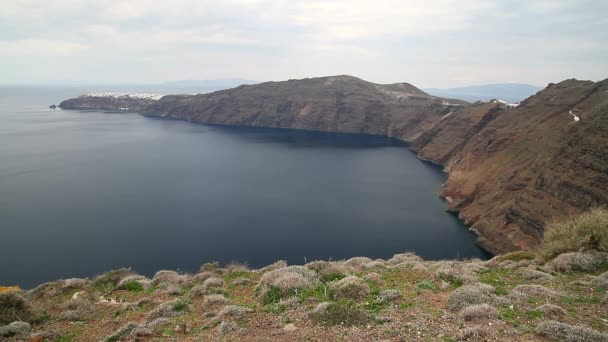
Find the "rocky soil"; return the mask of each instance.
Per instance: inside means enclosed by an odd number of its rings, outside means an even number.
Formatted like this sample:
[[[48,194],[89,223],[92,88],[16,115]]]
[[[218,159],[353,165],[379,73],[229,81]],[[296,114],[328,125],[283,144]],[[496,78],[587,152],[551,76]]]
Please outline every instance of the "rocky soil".
[[[314,261],[302,266],[289,266],[280,261],[259,270],[252,270],[242,265],[231,265],[221,268],[216,264],[204,264],[198,274],[185,274],[172,271],[159,271],[151,280],[126,269],[112,271],[90,279],[69,279],[43,284],[32,290],[3,289],[0,293],[0,341],[155,341],[168,340],[191,341],[542,341],[564,340],[579,341],[608,341],[608,303],[605,296],[608,284],[608,255],[600,252],[574,252],[561,255],[544,264],[528,252],[516,252],[485,261],[425,261],[412,253],[398,254],[387,260],[373,260],[363,257],[340,261]]]

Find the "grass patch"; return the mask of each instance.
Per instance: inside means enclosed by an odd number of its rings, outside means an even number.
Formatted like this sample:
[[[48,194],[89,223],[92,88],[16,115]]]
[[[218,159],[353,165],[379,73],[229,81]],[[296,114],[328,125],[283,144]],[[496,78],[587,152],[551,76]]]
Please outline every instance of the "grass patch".
[[[181,299],[174,304],[173,305],[173,309],[176,311],[180,312],[187,311],[189,306],[191,303],[189,300],[185,299]]]
[[[433,291],[437,288],[436,287],[433,281],[428,279],[426,280],[424,280],[416,284],[417,289]]]
[[[59,337],[54,340],[56,342],[71,342],[75,340],[75,338],[73,334],[66,334],[68,335],[63,335]]]
[[[451,275],[442,274],[441,273],[440,278],[450,284],[453,288],[457,288],[462,286],[463,284],[462,280],[455,277]]]
[[[531,319],[537,319],[543,317],[543,315],[542,311],[538,310],[530,310],[525,313],[526,318]]]
[[[350,302],[338,302],[329,304],[327,308],[318,313],[315,313],[311,315],[313,319],[322,324],[339,325],[347,325],[349,326],[366,324],[372,320],[372,316],[368,313]]]
[[[495,268],[491,268],[486,271],[480,273],[480,279],[479,277],[480,282],[489,285],[493,286],[497,295],[505,295],[509,292],[507,290],[508,286],[507,282],[502,279],[505,277],[511,272],[508,270]]]
[[[144,290],[143,285],[136,281],[130,281],[124,284],[125,288],[128,292],[133,292],[137,293],[145,291]]]

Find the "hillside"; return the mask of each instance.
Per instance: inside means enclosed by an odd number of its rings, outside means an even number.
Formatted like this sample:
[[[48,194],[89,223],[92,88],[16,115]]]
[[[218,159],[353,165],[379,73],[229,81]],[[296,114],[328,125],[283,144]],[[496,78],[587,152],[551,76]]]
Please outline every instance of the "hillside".
[[[479,243],[493,253],[535,248],[542,239],[544,226],[550,221],[562,219],[567,215],[587,210],[592,207],[608,207],[608,153],[605,148],[608,144],[608,80],[598,82],[567,80],[557,84],[550,84],[547,88],[513,108],[504,108],[498,103],[478,103],[455,112],[419,137],[413,144],[422,158],[443,164],[449,176],[441,194],[450,201],[449,208],[459,212],[460,217],[480,235]],[[569,111],[575,112],[581,121],[575,121]]]
[[[608,341],[606,318],[608,314],[605,292],[608,285],[605,253],[592,252],[564,254],[545,264],[535,259],[532,254],[520,252],[497,257],[489,261],[426,261],[411,253],[399,254],[386,261],[359,257],[343,261],[315,261],[302,266],[289,266],[280,261],[259,270],[252,270],[242,265],[220,266],[214,263],[202,265],[198,274],[185,274],[173,271],[159,271],[151,280],[128,269],[107,272],[92,279],[69,279],[43,284],[30,291],[11,290],[0,293],[0,340],[5,341],[246,341],[508,341]]]
[[[334,76],[281,82],[268,82],[256,85],[243,85],[236,88],[198,95],[170,95],[150,104],[135,99],[131,105],[123,105],[146,116],[177,118],[195,122],[228,125],[240,125],[282,128],[291,128],[322,131],[377,134],[391,136],[406,140],[410,140],[440,120],[442,116],[467,103],[462,101],[451,101],[431,96],[411,85],[406,83],[387,85],[374,84],[351,76]],[[78,98],[62,102],[59,106],[65,109],[88,109],[92,106],[89,98]]]

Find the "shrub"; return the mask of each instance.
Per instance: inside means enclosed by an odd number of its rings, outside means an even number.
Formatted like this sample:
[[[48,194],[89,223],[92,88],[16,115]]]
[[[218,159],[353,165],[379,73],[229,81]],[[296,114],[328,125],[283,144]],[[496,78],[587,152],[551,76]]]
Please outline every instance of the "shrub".
[[[510,295],[511,298],[519,300],[525,300],[529,298],[541,298],[546,299],[559,296],[557,292],[540,285],[517,285],[513,290]]]
[[[401,298],[401,295],[399,291],[394,289],[389,289],[381,291],[376,298],[380,301],[387,302],[391,302]]]
[[[461,262],[443,262],[439,267],[435,273],[442,279],[455,286],[460,286],[464,284],[471,284],[477,282],[479,279],[477,275],[473,273],[472,268]]]
[[[132,331],[138,327],[138,325],[134,323],[127,323],[114,332],[114,333],[106,338],[106,342],[115,342],[120,340],[125,337],[127,337]]]
[[[14,336],[27,334],[31,331],[31,327],[29,323],[20,321],[16,321],[4,326],[0,326],[0,337],[10,337]]]
[[[540,306],[535,309],[536,310],[540,311],[545,316],[550,317],[554,317],[565,316],[567,313],[564,309],[558,306],[551,304],[547,303]]]
[[[592,250],[608,252],[608,210],[602,209],[592,209],[592,210],[562,222],[556,222],[549,225],[545,230],[543,243],[540,252],[541,256],[546,260],[563,253],[585,250]]]
[[[238,286],[248,285],[251,281],[250,279],[243,277],[239,277],[235,279],[232,282],[233,285]]]
[[[221,336],[226,335],[239,330],[240,329],[238,325],[235,322],[231,321],[222,321],[219,325],[218,329],[220,337]]]
[[[253,309],[245,307],[234,305],[226,305],[218,314],[218,316],[223,317],[227,316],[238,317],[245,315],[245,314],[253,312]]]
[[[178,285],[184,286],[188,285],[191,281],[191,276],[186,274],[179,274],[178,272],[170,270],[161,270],[156,273],[152,279],[152,283],[156,285],[163,283]]]
[[[223,305],[228,303],[228,299],[223,296],[224,295],[218,294],[214,294],[206,296],[205,295],[204,301],[204,305],[206,306],[219,305]]]
[[[260,281],[261,285],[268,285],[272,283],[276,279],[288,273],[295,273],[300,275],[310,281],[317,280],[317,273],[303,266],[289,266],[287,267],[281,268],[271,271],[265,273],[262,277]]]
[[[536,328],[537,333],[559,341],[585,342],[608,341],[608,334],[601,333],[593,329],[581,325],[573,326],[568,324],[555,321],[546,321],[538,324]]]
[[[125,289],[131,292],[140,292],[151,288],[151,280],[143,276],[139,275],[132,275],[122,278],[118,284],[118,289]]]
[[[183,300],[175,300],[167,302],[161,304],[156,308],[149,312],[146,320],[149,322],[153,321],[158,318],[168,318],[177,316],[181,314],[189,309],[189,301]]]
[[[144,291],[143,285],[140,283],[134,280],[133,280],[124,284],[125,289],[130,292],[140,292]]]
[[[349,271],[344,265],[335,263],[331,263],[326,266],[319,271],[319,277],[322,282],[326,282],[338,280],[344,278],[349,275]]]
[[[311,287],[311,282],[306,278],[299,274],[295,273],[286,273],[277,278],[272,281],[271,286],[280,290],[284,294],[290,294],[296,290],[299,290]]]
[[[201,273],[206,272],[211,272],[216,270],[219,269],[220,265],[219,262],[215,261],[213,262],[207,262],[203,264],[200,268],[199,272]]]
[[[350,276],[340,280],[332,285],[332,287],[335,291],[335,297],[341,299],[346,299],[361,300],[367,296],[370,292],[370,287],[361,279],[355,276]]]
[[[114,287],[117,286],[121,279],[125,277],[130,275],[134,275],[134,272],[131,271],[131,269],[123,268],[122,269],[114,270],[104,273],[95,277],[93,281],[93,286],[98,287],[105,287],[110,286]]]
[[[601,252],[570,252],[559,255],[545,264],[544,268],[551,271],[566,272],[579,271],[592,272],[601,268],[608,258],[608,254]]]
[[[554,277],[550,274],[543,272],[531,269],[525,268],[527,269],[524,269],[519,272],[524,280],[542,282],[552,280]]]
[[[209,271],[205,271],[197,274],[192,277],[192,281],[194,282],[201,283],[210,278],[215,277],[215,273]]]
[[[591,283],[593,286],[603,288],[608,288],[608,272],[604,272],[596,277],[595,276],[591,282]]]
[[[44,316],[40,313],[36,312],[28,302],[22,295],[20,291],[8,291],[0,293],[0,325],[8,324],[15,321],[24,321],[32,323],[38,323]]]
[[[485,304],[477,304],[468,306],[464,308],[460,311],[459,316],[466,321],[470,321],[478,319],[493,319],[497,317],[497,309],[489,305],[484,303]]]
[[[204,289],[207,289],[215,287],[215,288],[222,287],[224,286],[224,282],[222,279],[218,278],[209,278],[204,281],[202,286],[203,286]]]
[[[409,252],[408,253],[396,254],[390,259],[387,262],[388,265],[393,266],[406,262],[420,262],[424,261],[418,256],[413,253]]]
[[[360,269],[362,268],[367,264],[373,261],[373,260],[367,257],[353,257],[344,262],[344,266],[351,267],[356,269]]]
[[[418,289],[429,290],[435,290],[436,287],[433,281],[429,279],[427,279],[417,283],[417,287]]]
[[[466,285],[456,289],[449,295],[447,303],[447,308],[452,311],[458,311],[468,306],[478,304],[491,303],[495,302],[495,289],[489,285],[479,283],[472,285]]]
[[[276,270],[287,267],[287,262],[283,260],[279,260],[272,264],[264,267],[259,270],[262,273],[270,272]]]
[[[343,303],[320,303],[309,315],[313,320],[323,324],[342,325],[341,324],[352,326],[353,325],[362,325],[368,323],[372,317],[365,311],[355,306],[348,305]]]

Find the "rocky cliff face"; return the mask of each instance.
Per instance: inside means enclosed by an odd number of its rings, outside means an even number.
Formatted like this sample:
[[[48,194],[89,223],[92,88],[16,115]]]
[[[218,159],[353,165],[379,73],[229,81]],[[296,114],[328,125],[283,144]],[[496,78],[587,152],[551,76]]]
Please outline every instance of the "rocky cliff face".
[[[478,233],[480,245],[495,253],[519,249],[533,249],[541,241],[545,225],[550,221],[597,206],[608,207],[608,84],[608,79],[598,83],[568,80],[557,84],[550,84],[546,89],[524,101],[516,108],[505,108],[499,103],[477,103],[453,113],[416,139],[414,145],[421,157],[443,164],[449,176],[441,194],[449,200],[449,208],[459,212],[460,217]]]
[[[166,96],[145,109],[144,115],[153,116],[169,116],[197,122],[219,124],[301,129],[323,131],[376,134],[395,137],[405,140],[411,140],[436,123],[447,113],[467,103],[456,100],[447,100],[431,96],[411,85],[406,83],[387,85],[374,84],[351,76],[334,76],[281,82],[269,82],[256,85],[246,85],[235,88],[212,93],[192,96]]]
[[[479,244],[494,254],[519,249],[534,249],[541,240],[545,225],[550,221],[597,206],[608,207],[608,80],[596,82],[569,80],[554,84],[524,101],[517,108],[510,108],[497,100],[469,105],[464,102],[433,97],[407,83],[379,86],[347,75],[248,85],[203,95],[169,95],[156,101],[151,99],[128,99],[128,103],[100,98],[81,97],[63,102],[60,106],[67,109],[112,109],[127,108],[147,116],[170,117],[204,123],[302,129],[324,131],[376,134],[394,137],[410,142],[421,158],[444,165],[449,176],[441,194],[449,201],[449,208],[454,211],[479,235]]]

